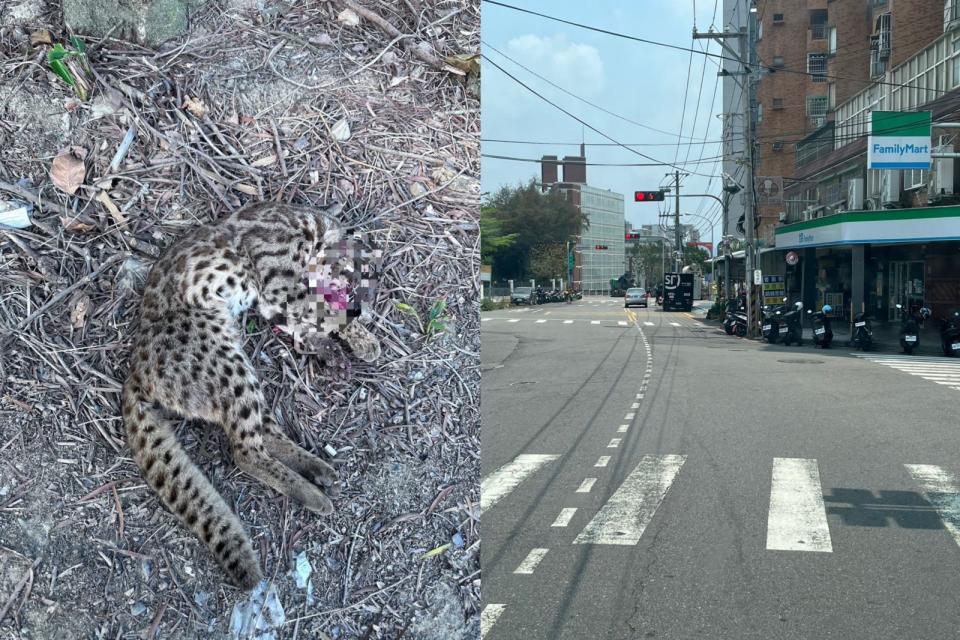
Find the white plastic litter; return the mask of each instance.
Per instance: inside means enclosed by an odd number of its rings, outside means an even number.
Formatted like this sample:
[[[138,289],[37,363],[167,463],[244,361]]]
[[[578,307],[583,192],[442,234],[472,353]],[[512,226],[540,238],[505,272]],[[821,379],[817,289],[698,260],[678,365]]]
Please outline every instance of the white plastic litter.
[[[232,640],[277,640],[277,629],[284,624],[286,620],[284,610],[279,600],[275,586],[264,579],[255,588],[248,599],[237,603],[232,612],[230,624]]]

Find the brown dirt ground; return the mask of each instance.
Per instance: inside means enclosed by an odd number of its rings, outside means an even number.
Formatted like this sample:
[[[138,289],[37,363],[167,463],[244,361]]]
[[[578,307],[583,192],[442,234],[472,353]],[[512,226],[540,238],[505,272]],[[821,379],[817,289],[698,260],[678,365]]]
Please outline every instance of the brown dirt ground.
[[[193,16],[190,34],[155,51],[117,40],[86,39],[94,74],[90,101],[76,101],[67,86],[45,68],[46,46],[30,47],[29,33],[47,28],[56,42],[67,38],[55,3],[0,0],[0,202],[28,198],[10,186],[27,177],[41,201],[27,230],[0,229],[0,638],[413,638],[453,640],[479,635],[479,321],[478,306],[479,106],[476,79],[425,63],[413,54],[417,46],[440,58],[479,51],[479,3],[465,0],[365,0],[362,4],[410,36],[396,42],[367,20],[352,28],[336,19],[343,6],[318,0],[294,3],[231,0],[209,3]],[[369,230],[386,257],[373,315],[385,354],[375,365],[354,364],[351,380],[337,379],[313,361],[300,357],[258,319],[249,327],[246,347],[258,363],[274,413],[294,438],[315,451],[332,444],[345,489],[333,516],[320,519],[235,470],[219,433],[204,424],[183,424],[180,438],[237,510],[259,547],[273,590],[258,599],[223,584],[220,571],[199,542],[175,522],[144,484],[124,445],[117,404],[144,273],[162,248],[195,224],[215,220],[248,202],[270,198],[304,204],[343,200],[347,218]],[[75,146],[85,150],[85,183],[72,197],[57,189],[47,174],[59,150]],[[427,335],[417,319],[394,304],[403,301],[423,316],[436,300],[445,300],[450,318],[444,330]],[[245,606],[254,613],[271,610],[260,630],[238,630]],[[108,166],[129,127],[135,141],[116,171]],[[294,567],[310,568],[309,586],[298,587]],[[349,124],[350,137],[340,141],[331,132],[341,120]],[[112,214],[99,198],[108,198],[120,212]],[[184,106],[193,99],[203,104],[195,113]]]

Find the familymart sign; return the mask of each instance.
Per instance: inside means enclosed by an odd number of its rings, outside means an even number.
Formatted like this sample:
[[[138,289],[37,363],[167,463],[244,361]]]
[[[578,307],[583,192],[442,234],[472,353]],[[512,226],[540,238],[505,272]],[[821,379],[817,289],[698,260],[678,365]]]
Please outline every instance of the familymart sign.
[[[871,115],[871,134],[868,139],[868,169],[930,169],[931,157],[931,112],[896,112],[874,111]]]

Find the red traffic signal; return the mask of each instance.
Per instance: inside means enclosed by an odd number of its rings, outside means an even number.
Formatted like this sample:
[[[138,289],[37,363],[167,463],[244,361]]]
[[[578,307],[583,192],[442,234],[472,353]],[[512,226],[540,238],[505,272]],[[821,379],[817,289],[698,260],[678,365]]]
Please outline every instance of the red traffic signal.
[[[660,201],[665,200],[664,191],[635,191],[635,202]]]
[[[638,239],[642,236],[638,233],[626,233],[625,236],[625,240],[629,240]]]
[[[595,250],[607,250],[609,246],[605,245],[595,245]]]

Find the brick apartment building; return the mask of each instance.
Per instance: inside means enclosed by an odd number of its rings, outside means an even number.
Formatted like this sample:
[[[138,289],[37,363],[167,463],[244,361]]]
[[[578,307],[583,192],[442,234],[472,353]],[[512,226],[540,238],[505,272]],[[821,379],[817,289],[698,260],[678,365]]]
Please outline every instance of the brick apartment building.
[[[759,265],[764,274],[784,276],[787,295],[817,309],[827,301],[847,322],[856,312],[865,312],[878,322],[897,322],[900,313],[895,305],[931,307],[936,317],[960,306],[960,162],[944,154],[960,149],[960,130],[936,125],[960,122],[960,2],[956,0],[843,0],[808,2],[759,2],[762,32],[757,48],[761,59],[784,52],[784,68],[792,68],[789,56],[806,55],[806,74],[764,73],[756,89],[762,117],[757,126],[759,149],[756,175],[783,177],[783,200],[762,205]],[[873,111],[930,112],[932,119],[931,146],[935,153],[929,169],[867,169],[867,137]],[[790,20],[801,4],[807,18],[791,29]],[[775,152],[771,143],[781,138],[785,144]],[[772,106],[779,97],[783,111]]]
[[[789,190],[804,179],[803,165],[817,158],[823,147],[832,147],[834,113],[838,104],[844,103],[890,69],[899,65],[942,35],[944,22],[944,0],[761,0],[757,2],[756,53],[760,65],[773,70],[762,73],[756,84],[756,137],[755,174],[758,178],[757,209],[760,225],[757,235],[761,246],[773,246],[775,228],[786,208],[783,199],[784,189]]]

